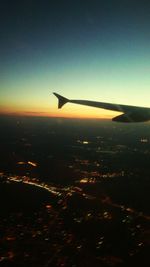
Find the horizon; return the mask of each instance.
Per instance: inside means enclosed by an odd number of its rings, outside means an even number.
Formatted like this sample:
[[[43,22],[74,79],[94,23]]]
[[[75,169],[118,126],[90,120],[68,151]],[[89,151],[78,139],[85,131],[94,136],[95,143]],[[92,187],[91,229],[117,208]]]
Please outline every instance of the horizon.
[[[0,117],[24,117],[39,118],[37,117],[41,118],[58,119],[66,119],[71,120],[69,119],[78,120],[96,120],[107,121],[111,121],[111,117],[84,117],[68,116],[57,116],[53,115],[53,116],[43,113],[39,114],[41,113],[33,113],[33,114],[29,112],[23,113],[17,113],[13,112],[11,113],[0,113]]]

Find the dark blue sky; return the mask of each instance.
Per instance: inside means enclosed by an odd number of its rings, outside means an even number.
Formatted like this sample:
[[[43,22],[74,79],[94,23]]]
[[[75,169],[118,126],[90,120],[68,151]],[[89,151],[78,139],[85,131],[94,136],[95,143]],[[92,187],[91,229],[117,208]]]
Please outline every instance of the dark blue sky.
[[[104,44],[108,41],[112,42],[125,40],[126,42],[130,41],[133,34],[137,38],[149,39],[150,13],[150,1],[127,1],[123,0],[119,1],[111,0],[99,1],[77,1],[59,1],[55,0],[55,1],[5,1],[1,6],[1,16],[0,20],[1,24],[1,44],[2,48],[1,52],[12,55],[18,43],[27,44],[33,49],[50,48],[57,49],[61,45],[70,47],[70,44],[79,46],[87,45],[87,42],[94,42],[99,37]]]
[[[0,52],[1,90],[1,99],[3,107],[11,105],[13,108],[21,100],[22,106],[26,104],[26,110],[36,106],[36,110],[43,108],[38,102],[44,101],[44,105],[48,108],[48,104],[45,100],[50,91],[49,88],[71,97],[75,97],[79,95],[83,98],[92,98],[109,101],[130,102],[134,104],[148,105],[144,98],[149,94],[150,77],[149,73],[150,69],[150,1],[129,1],[125,0],[85,1],[62,1],[28,1],[1,1],[1,14],[0,18],[1,32]],[[140,87],[143,92],[143,99],[140,95]],[[34,96],[35,102],[30,101]],[[132,95],[128,98],[129,93]],[[51,98],[52,102],[56,101]]]

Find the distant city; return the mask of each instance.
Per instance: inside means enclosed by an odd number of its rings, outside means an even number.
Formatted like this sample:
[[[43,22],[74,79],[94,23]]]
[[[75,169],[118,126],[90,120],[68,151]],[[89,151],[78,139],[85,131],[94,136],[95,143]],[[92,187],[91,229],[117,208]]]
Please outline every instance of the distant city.
[[[0,160],[0,230],[1,234],[0,241],[0,266],[75,267],[100,267],[150,266],[149,252],[150,247],[150,144],[149,123],[141,124],[122,124],[105,120],[49,118],[35,117],[18,117],[0,116],[0,123],[1,127],[0,140],[1,153]]]

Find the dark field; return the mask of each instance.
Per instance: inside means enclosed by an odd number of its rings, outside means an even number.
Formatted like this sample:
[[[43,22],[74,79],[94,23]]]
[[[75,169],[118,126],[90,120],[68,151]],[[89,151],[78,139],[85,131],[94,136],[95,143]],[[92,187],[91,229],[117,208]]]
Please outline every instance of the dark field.
[[[149,124],[119,124],[108,121],[94,120],[81,120],[21,117],[0,117],[0,146],[1,150],[0,163],[0,244],[0,266],[57,266],[61,267],[100,266],[104,267],[115,266],[150,266],[149,255],[150,245],[150,141]]]

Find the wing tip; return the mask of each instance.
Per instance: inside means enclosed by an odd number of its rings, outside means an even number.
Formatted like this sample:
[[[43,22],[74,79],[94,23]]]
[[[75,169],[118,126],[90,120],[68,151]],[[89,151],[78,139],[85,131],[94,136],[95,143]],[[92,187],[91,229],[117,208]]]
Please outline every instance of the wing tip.
[[[53,93],[58,99],[58,109],[61,109],[63,106],[64,105],[68,102],[70,101],[66,98],[54,92]]]

